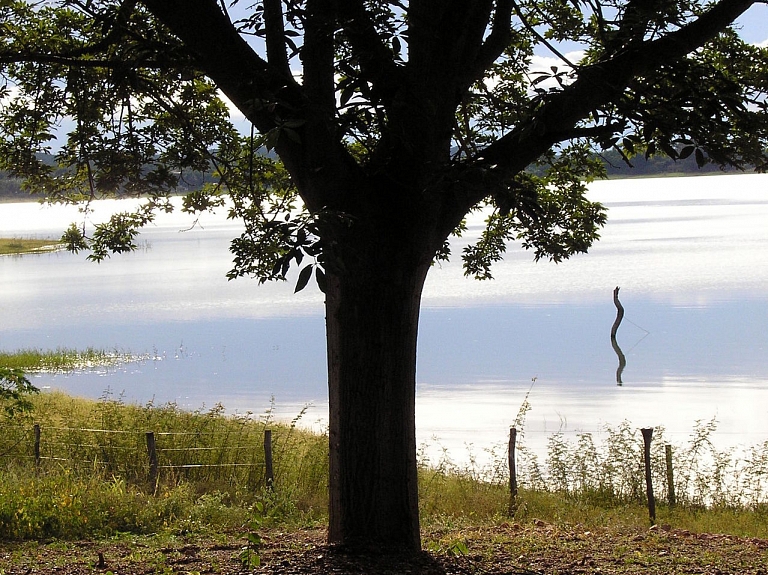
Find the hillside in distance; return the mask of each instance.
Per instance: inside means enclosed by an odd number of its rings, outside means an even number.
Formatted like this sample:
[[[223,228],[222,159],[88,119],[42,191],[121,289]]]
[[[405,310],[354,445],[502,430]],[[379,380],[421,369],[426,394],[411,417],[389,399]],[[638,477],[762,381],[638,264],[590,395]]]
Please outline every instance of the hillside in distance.
[[[18,178],[14,178],[5,171],[0,170],[0,202],[10,202],[37,201],[45,199],[42,194],[32,193],[24,189],[22,180]],[[213,172],[181,171],[179,184],[176,189],[177,193],[181,194],[200,189],[206,183],[214,182]],[[43,163],[52,166],[56,165],[55,156],[48,154],[39,156]],[[59,168],[56,172],[66,170],[63,168]],[[118,190],[116,194],[119,198],[121,194]]]
[[[693,155],[683,159],[675,160],[665,155],[657,155],[647,159],[641,153],[629,159],[631,166],[623,159],[617,150],[608,150],[599,155],[605,165],[609,179],[640,177],[687,176],[722,173],[722,169],[713,164],[707,164],[700,168],[697,164]]]
[[[630,159],[631,167],[625,162],[617,151],[610,150],[599,155],[605,165],[609,179],[643,177],[688,176],[718,173],[723,172],[716,166],[710,163],[699,169],[693,156],[676,161],[666,156],[655,156],[647,160],[641,154]],[[22,181],[9,176],[6,172],[0,171],[0,201],[20,201],[39,200],[43,197],[38,194],[31,194],[22,188]],[[206,182],[214,181],[211,174],[193,173],[184,173],[182,179],[184,184],[177,190],[182,193],[198,189]]]

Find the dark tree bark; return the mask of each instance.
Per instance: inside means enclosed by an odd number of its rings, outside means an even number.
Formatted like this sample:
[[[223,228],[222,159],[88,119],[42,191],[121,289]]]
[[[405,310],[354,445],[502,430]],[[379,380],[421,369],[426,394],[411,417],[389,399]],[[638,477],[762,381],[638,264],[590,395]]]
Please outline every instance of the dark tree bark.
[[[343,242],[345,248],[339,256],[340,268],[329,273],[326,291],[326,312],[330,422],[330,512],[329,541],[363,548],[374,545],[399,551],[420,550],[415,423],[416,352],[421,293],[434,252],[432,240],[416,239],[422,235],[417,223],[426,219],[382,210],[376,226],[352,226]]]
[[[330,419],[330,515],[329,538],[330,542],[351,545],[369,545],[373,542],[396,549],[416,550],[420,548],[415,429],[415,381],[416,345],[420,298],[426,269],[417,269],[407,273],[387,274],[361,281],[357,278],[332,276],[328,284],[326,310]]]

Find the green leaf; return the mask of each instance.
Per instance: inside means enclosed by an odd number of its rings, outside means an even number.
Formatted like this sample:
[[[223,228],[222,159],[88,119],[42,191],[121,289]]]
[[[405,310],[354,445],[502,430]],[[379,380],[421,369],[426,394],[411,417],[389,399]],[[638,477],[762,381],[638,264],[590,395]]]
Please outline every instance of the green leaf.
[[[302,269],[299,275],[295,289],[294,293],[297,293],[305,288],[312,274],[313,265],[309,264]]]
[[[77,253],[81,250],[88,249],[88,243],[81,230],[75,223],[72,223],[62,235],[61,240],[65,245],[66,249],[74,253]]]
[[[319,267],[316,267],[315,272],[316,281],[319,289],[323,293],[327,293],[327,280],[325,272]]]
[[[697,166],[700,168],[704,167],[707,163],[707,160],[701,148],[696,148],[695,153],[695,158]]]
[[[691,156],[697,148],[696,147],[691,145],[692,146],[687,146],[681,149],[681,150],[679,154],[679,159],[685,159]]]
[[[12,417],[17,413],[31,411],[32,405],[28,399],[29,395],[39,393],[38,389],[30,383],[22,370],[0,366],[0,403],[8,417]]]
[[[679,154],[675,148],[665,141],[661,141],[659,145],[667,156],[675,160],[679,158]]]

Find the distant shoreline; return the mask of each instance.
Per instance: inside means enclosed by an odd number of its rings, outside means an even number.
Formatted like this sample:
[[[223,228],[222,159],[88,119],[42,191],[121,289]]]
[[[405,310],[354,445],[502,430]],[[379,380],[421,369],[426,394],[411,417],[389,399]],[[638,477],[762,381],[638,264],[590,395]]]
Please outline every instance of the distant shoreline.
[[[751,175],[757,172],[711,170],[709,171],[685,171],[665,172],[643,173],[632,174],[631,172],[623,173],[609,173],[605,180],[595,180],[598,181],[612,181],[625,179],[629,180],[642,179],[676,178],[685,177],[696,177],[726,175]],[[39,194],[30,194],[16,193],[4,195],[0,192],[0,205],[11,203],[44,203],[47,199]],[[186,192],[178,192],[178,195],[182,195]]]

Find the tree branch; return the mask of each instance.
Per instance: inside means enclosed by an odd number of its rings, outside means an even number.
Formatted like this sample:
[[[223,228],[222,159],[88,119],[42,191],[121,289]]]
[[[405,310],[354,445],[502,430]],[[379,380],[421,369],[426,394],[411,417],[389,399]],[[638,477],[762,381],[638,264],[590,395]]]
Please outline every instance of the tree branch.
[[[685,56],[714,38],[750,7],[756,0],[721,0],[697,19],[657,40],[643,42],[608,59],[580,69],[576,81],[554,94],[522,125],[481,152],[482,164],[503,166],[521,169],[558,141],[562,141],[562,135],[570,133],[579,121],[587,117],[591,111],[603,105],[627,88],[632,79]]]
[[[641,42],[608,59],[580,69],[576,81],[550,96],[528,119],[511,132],[479,152],[478,157],[472,159],[477,170],[504,173],[517,173],[534,161],[556,143],[582,133],[578,123],[588,117],[591,112],[610,102],[628,87],[633,79],[666,64],[676,61],[713,39],[749,8],[756,0],[721,0],[695,20],[657,40]],[[471,207],[488,194],[481,189],[467,191],[466,206]],[[466,170],[465,166],[457,169]]]
[[[473,65],[471,75],[474,81],[481,78],[484,72],[492,65],[494,61],[500,57],[512,41],[513,35],[511,22],[513,0],[497,0],[491,32],[481,47]]]
[[[115,60],[93,59],[82,59],[79,54],[73,56],[61,54],[57,54],[30,52],[13,52],[11,53],[0,53],[0,64],[7,64],[31,62],[42,64],[57,64],[75,67],[86,68],[104,68],[108,69],[117,67],[121,63]],[[153,61],[147,61],[145,67],[152,68]]]
[[[293,178],[306,205],[313,212],[327,207],[343,205],[344,190],[340,188],[339,181],[353,180],[350,174],[357,166],[338,138],[325,110],[307,96],[303,87],[261,58],[240,35],[218,5],[218,0],[141,0],[151,13],[172,31],[196,58],[196,63],[262,133],[281,129],[286,121],[293,121],[296,138],[279,135],[275,149]]]
[[[470,85],[472,81],[467,79],[476,75],[475,65],[483,46],[483,40],[494,5],[493,0],[476,0],[469,2],[462,0],[441,0],[437,2],[412,2],[409,12],[409,45],[410,51],[409,66],[414,77],[418,80],[424,78],[426,83],[430,84],[437,80],[444,84],[454,84],[458,82],[460,86]],[[497,35],[489,46],[489,50],[495,49],[498,41],[504,38],[499,28],[504,18],[500,17],[496,29]],[[444,91],[443,85],[436,88]],[[500,0],[504,5],[507,0]]]
[[[382,40],[377,32],[374,24],[362,1],[356,0],[347,0],[337,3],[339,22],[351,44],[355,53],[358,57],[362,76],[366,80],[372,83],[377,96],[386,104],[391,102],[391,98],[403,81],[403,71],[395,62],[393,53],[390,49]]]
[[[623,15],[621,22],[614,39],[611,42],[613,50],[620,49],[626,45],[635,44],[643,40],[650,21],[653,14],[652,7],[647,6],[649,0],[630,0],[624,8]]]
[[[433,144],[430,149],[419,145],[419,160],[437,164],[448,159],[451,132],[437,127],[454,123],[455,112],[468,88],[481,77],[484,69],[478,69],[478,60],[494,7],[494,0],[421,0],[411,2],[408,14],[409,36],[409,57],[407,66],[409,98],[412,102],[390,114],[390,125],[396,126],[397,133],[406,135],[402,141],[425,141],[424,134],[432,131],[432,136],[425,139]],[[495,37],[482,59],[486,61],[492,51],[503,38],[500,29],[503,18],[500,14]]]
[[[180,39],[186,48],[194,55],[196,62],[241,111],[263,133],[277,126],[276,115],[282,114],[287,117],[287,111],[300,109],[303,105],[303,96],[299,86],[261,58],[238,34],[215,0],[142,0],[145,6]]]
[[[131,33],[127,25],[131,15],[135,8],[138,0],[124,0],[120,4],[110,25],[103,39],[95,44],[84,46],[80,53],[71,52],[70,56],[84,55],[97,53],[110,46],[119,43],[122,38],[119,37],[121,33]],[[84,13],[95,19],[102,17],[102,15],[95,11],[91,6],[91,2],[87,1],[84,3],[78,0],[72,0],[72,4]],[[143,37],[139,39],[146,41]]]
[[[329,0],[307,0],[303,55],[303,84],[307,92],[326,113],[329,120],[335,116],[335,100],[334,60],[335,50],[334,41],[335,23],[332,19],[332,11],[329,15]]]
[[[285,31],[282,8],[282,0],[264,0],[264,17],[266,32],[266,41],[267,57],[269,62],[274,68],[287,77],[291,78],[291,72],[287,52],[285,38]]]
[[[606,39],[606,34],[608,30],[607,23],[603,13],[602,6],[600,0],[587,0],[587,3],[592,10],[597,22],[597,28],[596,33],[601,42],[605,45]]]
[[[569,61],[560,51],[537,31],[535,29],[530,23],[528,19],[521,9],[517,2],[512,2],[512,5],[516,14],[523,24],[525,28],[543,44],[551,52],[566,64],[574,70],[578,69],[578,66]]]

